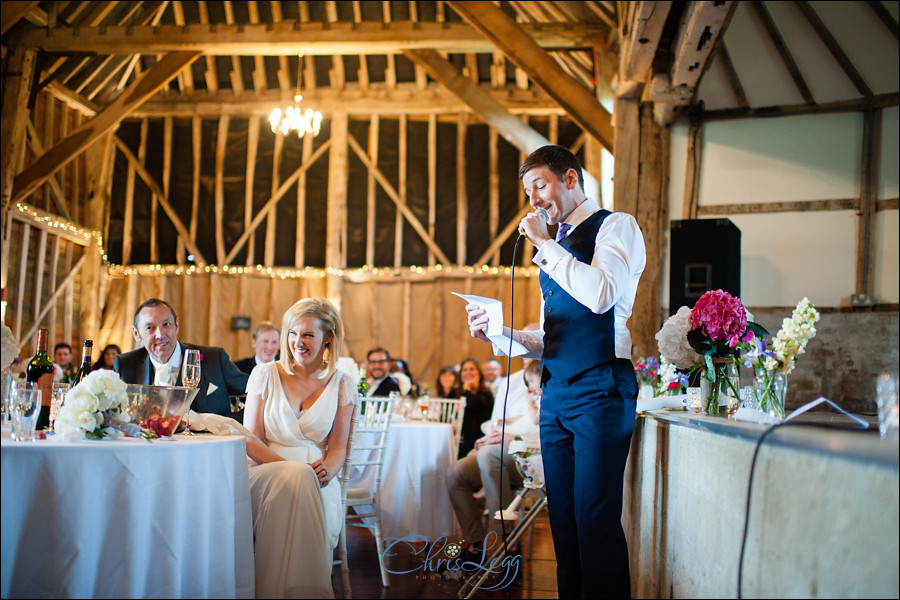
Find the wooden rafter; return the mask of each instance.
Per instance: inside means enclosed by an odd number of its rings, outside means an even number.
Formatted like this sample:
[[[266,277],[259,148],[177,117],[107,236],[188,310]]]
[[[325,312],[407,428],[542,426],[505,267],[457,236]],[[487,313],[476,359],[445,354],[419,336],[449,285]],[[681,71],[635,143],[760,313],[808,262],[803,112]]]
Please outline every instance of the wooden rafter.
[[[305,55],[396,54],[408,49],[428,48],[449,52],[478,53],[495,51],[495,47],[472,27],[464,23],[441,23],[422,21],[363,22],[359,23],[342,21],[333,23],[304,22],[300,23],[166,25],[129,27],[123,26],[83,29],[58,27],[49,32],[45,28],[17,32],[10,44],[39,47],[48,52],[94,52],[98,54],[148,54],[187,51],[197,51],[209,56],[297,55],[299,45]],[[523,30],[538,46],[559,49],[589,47],[597,37],[605,34],[606,28],[592,23],[550,23],[537,26],[523,25]]]
[[[6,2],[0,5],[0,31],[0,35],[5,34],[10,28],[40,3],[36,1],[24,1],[6,0]]]
[[[196,52],[175,52],[167,55],[130,86],[114,101],[94,117],[47,152],[15,178],[12,197],[13,202],[20,200],[30,194],[56,172],[116,125],[135,107],[142,103],[170,80],[183,68],[188,65],[200,55]]]
[[[789,72],[793,81],[804,100],[811,105],[815,102],[811,92],[788,46],[763,2],[756,0],[748,4],[760,20]]]
[[[871,97],[873,93],[850,59],[808,1],[796,1],[796,5],[835,59],[843,71],[848,77],[862,96]]]
[[[466,20],[479,30],[484,36],[504,52],[506,56],[524,70],[535,83],[558,102],[579,125],[593,136],[612,153],[614,146],[614,135],[610,115],[587,88],[559,70],[557,63],[543,50],[528,33],[500,9],[492,4],[472,1],[448,0],[448,4]]]

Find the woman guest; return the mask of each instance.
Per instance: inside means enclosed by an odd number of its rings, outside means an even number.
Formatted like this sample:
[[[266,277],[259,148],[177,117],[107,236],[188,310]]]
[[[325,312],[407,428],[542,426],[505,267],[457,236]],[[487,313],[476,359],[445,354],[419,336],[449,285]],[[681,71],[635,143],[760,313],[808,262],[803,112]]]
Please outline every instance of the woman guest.
[[[467,400],[461,428],[461,439],[458,457],[464,458],[474,446],[476,440],[482,437],[481,424],[490,420],[494,401],[493,395],[487,387],[483,374],[477,361],[472,358],[468,358],[461,363],[459,375],[462,387],[462,396]]]
[[[338,474],[343,466],[357,391],[356,379],[336,369],[343,345],[343,324],[337,309],[329,301],[319,298],[298,300],[283,316],[280,338],[280,359],[254,367],[248,382],[244,426],[259,439],[247,438],[247,454],[258,464],[249,468],[254,525],[256,578],[257,598],[315,598],[334,597],[331,579],[333,554],[344,519]]]
[[[435,392],[435,396],[439,398],[459,398],[461,395],[461,385],[458,372],[454,366],[449,365],[441,368],[436,379]]]
[[[102,351],[97,361],[93,363],[92,370],[104,369],[113,371],[115,359],[121,352],[120,347],[114,344],[109,344]]]

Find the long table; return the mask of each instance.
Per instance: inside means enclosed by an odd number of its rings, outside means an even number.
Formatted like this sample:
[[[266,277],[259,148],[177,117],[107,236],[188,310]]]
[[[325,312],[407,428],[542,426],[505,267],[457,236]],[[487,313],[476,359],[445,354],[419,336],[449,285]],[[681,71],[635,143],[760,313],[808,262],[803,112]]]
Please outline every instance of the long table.
[[[255,593],[251,504],[243,436],[177,436],[171,441],[158,440],[152,443],[131,439],[63,443],[51,439],[32,442],[12,442],[6,428],[0,441],[2,492],[2,557],[0,571],[2,597],[71,598],[253,598]]]

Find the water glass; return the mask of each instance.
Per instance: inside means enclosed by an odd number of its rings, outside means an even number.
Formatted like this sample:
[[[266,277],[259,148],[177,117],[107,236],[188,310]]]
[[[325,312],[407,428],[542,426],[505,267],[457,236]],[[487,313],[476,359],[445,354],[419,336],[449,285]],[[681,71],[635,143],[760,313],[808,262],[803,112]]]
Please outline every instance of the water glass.
[[[878,378],[876,400],[877,402],[880,434],[883,439],[897,439],[900,434],[900,406],[898,406],[898,378],[896,373],[890,374],[884,373]]]
[[[17,441],[34,441],[36,428],[42,405],[41,389],[22,385],[15,387],[10,413],[12,420],[12,440]]]
[[[686,390],[687,395],[686,406],[688,409],[695,413],[700,413],[703,409],[702,395],[700,387],[688,387]]]
[[[66,395],[71,388],[71,384],[66,382],[53,382],[52,387],[51,405],[50,406],[49,420],[51,431],[54,427],[54,425],[59,409],[63,406]]]
[[[0,385],[3,385],[0,389],[0,395],[2,395],[2,413],[0,413],[0,424],[4,425],[10,421],[9,412],[11,404],[11,397],[14,390],[15,378],[13,374],[9,371],[0,372]]]

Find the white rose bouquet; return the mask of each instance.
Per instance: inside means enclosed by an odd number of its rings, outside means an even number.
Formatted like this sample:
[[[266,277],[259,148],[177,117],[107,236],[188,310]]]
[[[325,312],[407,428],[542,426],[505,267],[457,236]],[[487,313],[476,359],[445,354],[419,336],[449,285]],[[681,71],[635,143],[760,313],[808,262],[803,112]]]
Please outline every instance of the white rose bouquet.
[[[133,437],[141,437],[148,440],[157,437],[153,432],[130,422],[130,417],[126,410],[128,405],[127,386],[114,370],[98,370],[92,372],[66,394],[66,398],[56,417],[54,428],[57,433],[67,437],[84,437],[90,439],[101,439],[105,437],[118,437],[122,432]]]

